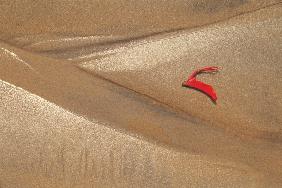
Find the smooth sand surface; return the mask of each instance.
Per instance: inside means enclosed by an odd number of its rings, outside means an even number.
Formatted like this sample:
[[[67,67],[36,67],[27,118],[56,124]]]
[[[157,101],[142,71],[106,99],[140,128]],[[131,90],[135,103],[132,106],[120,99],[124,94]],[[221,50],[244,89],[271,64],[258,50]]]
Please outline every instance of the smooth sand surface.
[[[257,11],[248,15],[243,15],[225,22],[193,30],[173,33],[167,36],[160,35],[128,44],[122,44],[99,53],[99,58],[95,57],[95,52],[91,55],[92,57],[82,61],[80,60],[79,67],[124,86],[163,102],[170,106],[183,111],[193,116],[209,122],[215,126],[226,128],[230,131],[237,131],[255,136],[282,141],[282,91],[282,79],[281,70],[282,48],[281,41],[282,16],[281,5]],[[181,88],[182,81],[186,80],[189,74],[198,68],[210,65],[222,67],[222,71],[215,75],[205,75],[198,77],[213,85],[218,94],[219,99],[217,105],[213,105],[208,97],[192,90]]]
[[[239,1],[220,0],[204,1],[185,0],[173,1],[73,1],[12,1],[4,0],[0,7],[0,187],[162,187],[282,187],[282,90],[281,61],[282,9],[279,1],[265,1],[261,0]],[[193,70],[206,65],[220,66],[222,70],[218,75],[200,75],[200,79],[213,85],[218,94],[218,104],[214,104],[202,93],[181,87],[181,84]]]

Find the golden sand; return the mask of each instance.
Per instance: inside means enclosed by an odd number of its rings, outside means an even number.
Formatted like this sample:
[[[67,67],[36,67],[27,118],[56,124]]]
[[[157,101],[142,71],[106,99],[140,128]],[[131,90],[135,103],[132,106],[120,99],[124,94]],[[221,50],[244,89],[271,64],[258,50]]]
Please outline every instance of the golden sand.
[[[41,2],[13,0],[3,0],[0,5],[0,180],[0,187],[185,187],[282,187],[282,126],[282,95],[281,56],[282,7],[278,0],[223,0],[131,1],[127,0],[113,1],[108,0],[58,1],[45,0]],[[181,87],[181,84],[194,69],[208,65],[222,67],[220,74],[202,75],[198,78],[212,85],[218,93],[218,104],[214,104],[204,95],[196,91]]]

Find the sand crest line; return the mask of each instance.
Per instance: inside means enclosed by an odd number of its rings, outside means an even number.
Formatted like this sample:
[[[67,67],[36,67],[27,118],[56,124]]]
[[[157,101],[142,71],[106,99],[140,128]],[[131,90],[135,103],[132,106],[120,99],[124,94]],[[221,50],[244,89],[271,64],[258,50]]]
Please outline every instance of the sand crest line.
[[[0,49],[2,50],[7,54],[11,56],[18,61],[22,63],[30,69],[34,71],[35,71],[30,65],[23,60],[16,54],[13,52],[9,51],[9,50],[2,47]]]

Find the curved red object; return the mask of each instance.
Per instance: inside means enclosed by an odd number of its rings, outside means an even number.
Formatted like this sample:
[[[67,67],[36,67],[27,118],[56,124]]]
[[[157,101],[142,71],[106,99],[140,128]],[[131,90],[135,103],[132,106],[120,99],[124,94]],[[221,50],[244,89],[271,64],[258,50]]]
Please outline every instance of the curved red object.
[[[213,67],[205,67],[201,69],[199,69],[193,72],[189,77],[187,81],[183,82],[183,86],[195,89],[200,91],[204,93],[210,97],[215,103],[217,99],[217,97],[216,93],[213,88],[213,87],[209,85],[197,80],[196,77],[198,74],[203,73],[213,73],[218,71],[220,69],[217,67],[211,66]]]

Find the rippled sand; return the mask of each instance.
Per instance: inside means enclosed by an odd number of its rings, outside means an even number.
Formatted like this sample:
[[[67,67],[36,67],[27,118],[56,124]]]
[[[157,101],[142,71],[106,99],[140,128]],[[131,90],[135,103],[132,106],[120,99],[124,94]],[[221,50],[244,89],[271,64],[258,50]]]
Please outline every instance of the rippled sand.
[[[44,1],[40,2],[15,0],[13,1],[3,0],[0,6],[0,187],[162,187],[282,187],[282,88],[281,63],[282,7],[278,0],[267,1],[261,0],[223,0],[133,1],[126,0],[114,1]],[[202,80],[213,85],[218,94],[218,104],[214,104],[203,94],[180,86],[193,70],[206,65],[221,66],[220,74],[199,76]]]

